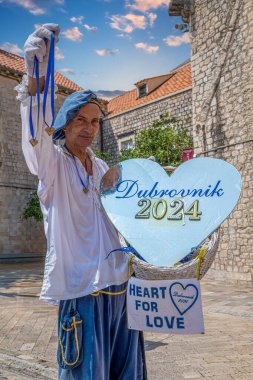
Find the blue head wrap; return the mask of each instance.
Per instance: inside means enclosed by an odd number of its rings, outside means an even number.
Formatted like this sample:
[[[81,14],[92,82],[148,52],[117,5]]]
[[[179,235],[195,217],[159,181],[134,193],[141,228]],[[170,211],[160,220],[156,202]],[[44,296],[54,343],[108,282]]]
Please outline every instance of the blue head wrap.
[[[89,90],[82,90],[73,93],[66,98],[59,111],[55,120],[54,126],[55,130],[52,136],[54,140],[60,140],[64,139],[65,135],[62,129],[76,114],[81,107],[86,104],[92,102],[96,103],[99,107],[98,98],[94,93]]]

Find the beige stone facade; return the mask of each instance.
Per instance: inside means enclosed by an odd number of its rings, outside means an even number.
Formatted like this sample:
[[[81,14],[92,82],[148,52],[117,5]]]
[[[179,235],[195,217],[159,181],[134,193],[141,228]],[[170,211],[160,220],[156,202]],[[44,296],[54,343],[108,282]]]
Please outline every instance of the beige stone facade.
[[[172,0],[171,5],[173,11],[172,15],[182,15],[185,21],[190,21],[190,26],[192,57],[192,71],[193,135],[195,151],[198,156],[205,156],[223,159],[232,164],[238,169],[242,177],[243,187],[241,198],[236,208],[229,218],[221,226],[222,236],[218,254],[212,267],[208,272],[209,277],[237,281],[252,281],[253,270],[252,266],[253,252],[253,106],[253,0],[204,0],[186,1]]]
[[[14,88],[20,80],[8,76],[0,75],[0,216],[0,258],[26,256],[37,254],[44,254],[46,251],[46,241],[44,235],[43,224],[37,222],[32,218],[25,220],[20,219],[22,213],[31,193],[37,189],[37,177],[30,173],[24,159],[21,147],[21,129],[20,102],[16,99],[17,93]],[[64,95],[58,94],[56,102],[56,112],[65,99]]]

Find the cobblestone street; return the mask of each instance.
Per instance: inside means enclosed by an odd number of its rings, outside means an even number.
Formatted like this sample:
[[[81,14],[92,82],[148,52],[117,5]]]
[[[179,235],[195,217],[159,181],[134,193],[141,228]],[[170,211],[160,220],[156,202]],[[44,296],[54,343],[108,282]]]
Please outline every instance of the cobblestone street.
[[[202,294],[206,333],[202,335],[181,336],[158,334],[146,334],[146,340],[145,344],[148,364],[149,380],[213,379],[218,380],[234,379],[239,380],[249,380],[253,378],[253,290],[248,288],[249,284],[241,285],[232,285],[202,280]],[[0,380],[57,379],[56,349],[57,345],[57,332],[56,327],[57,321],[56,308],[38,300],[43,270],[42,265],[37,263],[1,264],[0,269]]]

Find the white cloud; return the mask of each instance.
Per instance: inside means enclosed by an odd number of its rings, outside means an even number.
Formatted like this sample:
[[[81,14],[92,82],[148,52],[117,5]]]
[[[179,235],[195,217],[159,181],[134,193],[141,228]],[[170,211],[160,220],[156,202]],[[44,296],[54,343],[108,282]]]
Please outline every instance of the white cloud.
[[[145,16],[142,15],[128,14],[123,16],[119,15],[114,15],[110,17],[111,22],[110,25],[112,28],[127,33],[131,33],[136,29],[146,29],[147,25],[147,21],[145,17]]]
[[[46,13],[46,10],[38,6],[36,1],[32,0],[9,0],[8,2],[22,7],[24,8],[34,15],[41,15]],[[6,0],[4,1],[7,2]]]
[[[82,22],[84,18],[83,16],[79,16],[77,17],[71,17],[70,19],[73,23],[77,23],[82,24]]]
[[[75,73],[75,71],[69,68],[61,68],[63,69],[59,69],[58,71],[65,74],[69,74],[74,75]]]
[[[113,49],[115,50],[109,49],[98,49],[94,51],[96,52],[96,54],[100,56],[111,55],[113,55],[119,52],[119,49]]]
[[[81,41],[82,39],[83,34],[80,31],[78,27],[72,27],[74,28],[70,28],[63,32],[62,33],[66,38],[72,41]]]
[[[133,2],[128,1],[127,3],[127,7],[129,7],[135,10],[142,12],[146,12],[152,9],[156,9],[162,6],[164,6],[168,7],[170,0],[133,0]]]
[[[86,30],[91,31],[96,31],[98,28],[94,26],[93,27],[88,25],[89,24],[85,24],[83,25]]]
[[[149,45],[145,43],[141,42],[140,43],[136,43],[135,46],[137,49],[141,49],[149,53],[155,53],[159,50],[159,46],[156,45],[156,46]]]
[[[58,46],[56,46],[55,49],[55,56],[56,60],[63,60],[64,58],[64,54],[60,50]]]
[[[125,38],[129,40],[132,40],[132,38],[129,34],[119,33],[121,34],[117,34],[117,37],[121,38]]]
[[[0,44],[0,49],[1,49],[14,54],[22,54],[23,52],[23,50],[19,48],[17,44],[12,44],[8,42],[5,43],[1,45]]]
[[[153,13],[148,13],[147,16],[148,17],[150,22],[150,26],[153,27],[154,23],[157,18],[157,15]]]
[[[32,14],[36,16],[38,15],[42,15],[47,13],[47,9],[40,6],[44,3],[40,0],[0,0],[0,3],[7,3],[16,5],[21,7],[27,10]],[[60,5],[64,3],[64,0],[51,0],[51,3],[60,4]]]
[[[162,40],[168,45],[174,47],[179,46],[183,44],[187,44],[190,43],[190,37],[189,32],[187,32],[182,35],[183,36],[178,36],[170,35]]]

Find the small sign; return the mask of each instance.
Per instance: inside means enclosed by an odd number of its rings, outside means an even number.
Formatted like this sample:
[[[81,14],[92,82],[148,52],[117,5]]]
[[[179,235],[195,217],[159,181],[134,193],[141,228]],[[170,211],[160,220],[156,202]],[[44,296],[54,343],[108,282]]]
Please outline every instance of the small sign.
[[[132,277],[128,282],[127,297],[128,328],[130,329],[151,332],[155,332],[177,334],[187,334],[204,333],[204,326],[201,297],[199,280],[194,279],[168,280],[149,281],[151,280],[143,280]]]
[[[194,152],[193,148],[183,148],[183,161],[187,161],[193,158],[193,154]]]

